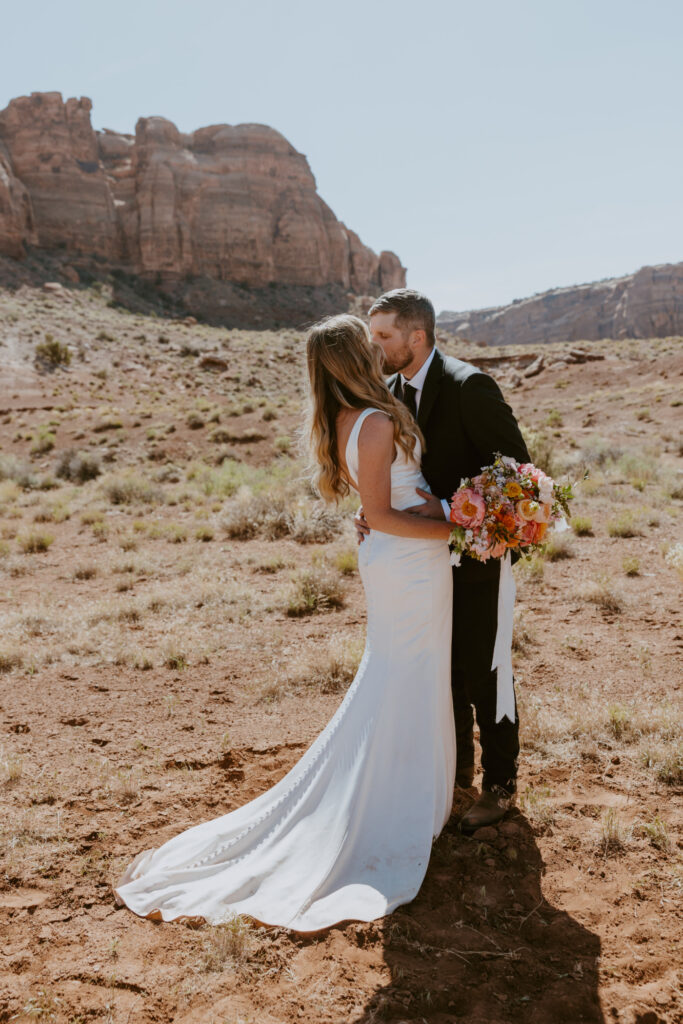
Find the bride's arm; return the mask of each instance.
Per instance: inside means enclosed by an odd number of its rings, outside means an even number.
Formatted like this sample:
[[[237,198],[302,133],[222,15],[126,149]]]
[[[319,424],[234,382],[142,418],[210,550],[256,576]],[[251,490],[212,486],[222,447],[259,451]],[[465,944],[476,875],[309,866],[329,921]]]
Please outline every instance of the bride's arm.
[[[358,484],[365,517],[369,527],[385,533],[404,537],[447,540],[453,526],[444,519],[438,520],[419,517],[391,508],[391,466],[394,453],[394,442],[393,425],[387,416],[374,414],[368,417],[362,425],[358,442],[359,461]]]

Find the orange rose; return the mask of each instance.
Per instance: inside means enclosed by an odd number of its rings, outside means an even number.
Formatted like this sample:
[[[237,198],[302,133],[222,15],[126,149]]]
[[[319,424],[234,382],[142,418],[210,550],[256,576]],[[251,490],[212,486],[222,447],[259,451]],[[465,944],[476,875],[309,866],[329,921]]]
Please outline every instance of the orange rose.
[[[526,521],[530,521],[534,520],[541,507],[537,501],[530,499],[525,499],[518,502],[516,508],[520,517]]]

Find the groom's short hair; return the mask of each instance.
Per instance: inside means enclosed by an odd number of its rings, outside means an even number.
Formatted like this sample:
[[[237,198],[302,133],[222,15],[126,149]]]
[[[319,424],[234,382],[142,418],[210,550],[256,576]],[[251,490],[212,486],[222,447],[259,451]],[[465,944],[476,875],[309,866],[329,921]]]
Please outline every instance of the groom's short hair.
[[[404,334],[414,330],[421,329],[425,331],[429,346],[433,348],[436,342],[435,333],[435,311],[432,303],[425,295],[415,290],[404,288],[399,288],[385,293],[375,300],[368,313],[368,317],[379,312],[395,312],[395,324]]]

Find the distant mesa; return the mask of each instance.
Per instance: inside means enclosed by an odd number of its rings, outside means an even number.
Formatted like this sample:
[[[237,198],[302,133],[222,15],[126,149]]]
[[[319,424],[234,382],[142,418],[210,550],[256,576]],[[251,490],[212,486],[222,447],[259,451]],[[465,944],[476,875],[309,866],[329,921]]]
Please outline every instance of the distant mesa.
[[[459,313],[444,311],[437,318],[438,327],[463,338],[489,345],[522,344],[632,337],[641,338],[683,335],[683,263],[645,266],[631,275],[577,286],[553,289],[504,306]]]
[[[83,280],[104,270],[114,275],[115,293],[127,306],[154,301],[155,296],[209,321],[234,326],[283,326],[347,308],[351,298],[405,285],[405,270],[393,252],[374,253],[336,217],[319,195],[308,162],[281,134],[266,125],[215,125],[184,134],[163,117],[139,118],[134,135],[92,130],[89,98],[62,100],[61,93],[51,92],[16,98],[0,114],[0,256],[34,269],[46,264],[63,268],[64,280]]]

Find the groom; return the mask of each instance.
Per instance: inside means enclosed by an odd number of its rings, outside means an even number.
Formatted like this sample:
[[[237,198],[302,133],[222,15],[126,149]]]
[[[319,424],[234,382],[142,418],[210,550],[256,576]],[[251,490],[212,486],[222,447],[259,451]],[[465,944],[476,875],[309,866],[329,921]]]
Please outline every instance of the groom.
[[[410,289],[397,289],[381,295],[368,310],[372,339],[383,349],[390,391],[410,409],[426,440],[421,469],[433,493],[418,492],[426,501],[408,511],[434,518],[449,518],[449,503],[462,478],[476,475],[483,467],[492,463],[497,452],[523,462],[531,461],[515,417],[493,379],[470,364],[444,355],[435,347],[435,311],[428,297]],[[466,556],[453,572],[452,684],[457,746],[456,783],[469,789],[474,778],[474,713],[480,732],[483,776],[482,793],[460,822],[467,833],[500,820],[511,804],[516,790],[519,722],[504,718],[496,724],[496,673],[491,669],[497,626],[497,606],[500,565],[496,559],[483,564]],[[362,516],[356,521],[360,535],[368,531]]]

